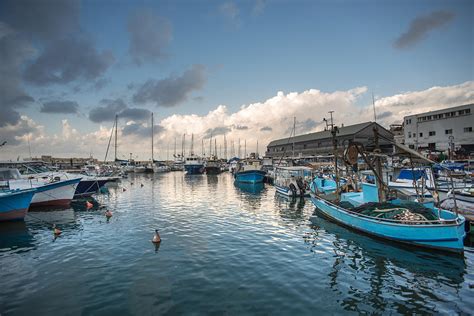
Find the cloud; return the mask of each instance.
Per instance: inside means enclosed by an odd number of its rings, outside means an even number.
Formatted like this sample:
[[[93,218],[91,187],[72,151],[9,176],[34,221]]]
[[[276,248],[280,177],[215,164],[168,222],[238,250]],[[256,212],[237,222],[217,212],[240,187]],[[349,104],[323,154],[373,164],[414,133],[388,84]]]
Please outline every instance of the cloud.
[[[13,125],[17,124],[20,119],[19,108],[25,107],[35,100],[25,92],[21,83],[21,69],[22,65],[35,51],[28,41],[27,41],[7,25],[0,21],[0,78],[2,78],[0,81],[0,128],[8,124]]]
[[[155,140],[156,147],[165,148],[167,144],[173,144],[175,137],[179,140],[183,133],[187,134],[184,148],[188,154],[190,146],[190,135],[194,134],[194,145],[197,149],[201,140],[210,130],[219,131],[226,127],[232,129],[226,133],[229,157],[231,152],[230,144],[234,143],[235,150],[239,138],[242,144],[246,141],[248,150],[255,147],[258,140],[261,153],[270,141],[281,138],[288,138],[289,134],[287,130],[293,126],[293,117],[304,126],[312,129],[304,133],[323,130],[325,125],[321,118],[328,116],[327,111],[334,110],[334,120],[337,125],[350,125],[373,120],[373,112],[372,101],[365,104],[359,104],[368,91],[367,87],[358,87],[343,91],[332,91],[326,92],[315,89],[291,93],[278,92],[273,97],[243,106],[235,112],[230,112],[226,106],[220,105],[203,115],[190,114],[182,115],[175,114],[162,119],[155,128],[156,135]],[[18,143],[0,152],[0,159],[9,159],[28,152],[26,135],[30,135],[33,154],[51,154],[68,157],[75,156],[85,156],[92,152],[101,159],[104,155],[111,132],[111,122],[108,128],[102,126],[97,130],[89,133],[76,131],[70,123],[62,124],[62,132],[52,135],[46,134],[33,123],[23,122],[23,128],[34,128],[33,132],[26,134],[19,125],[16,129],[9,125],[0,129],[0,138],[9,134],[8,138]],[[374,103],[378,114],[377,122],[386,127],[390,124],[401,122],[404,116],[434,110],[465,104],[474,103],[474,80],[456,85],[430,88],[417,91],[410,91],[378,98]],[[140,122],[130,121],[123,128],[119,128],[119,156],[126,159],[131,151],[139,159],[149,159],[151,154],[149,121]],[[164,149],[156,152],[156,159],[166,159],[167,153]],[[218,144],[223,145],[223,136],[216,137]],[[236,129],[232,126],[247,126],[247,129]],[[297,134],[303,133],[297,128]],[[170,147],[170,158],[173,151]]]
[[[262,14],[266,6],[266,0],[256,0],[253,7],[252,8],[252,15],[254,16],[258,16]]]
[[[115,119],[115,115],[119,114],[123,110],[128,107],[122,99],[114,99],[116,100],[108,99],[102,99],[100,102],[103,106],[96,107],[89,112],[89,119],[94,122],[99,123],[101,122],[112,121]]]
[[[145,62],[156,61],[161,59],[166,56],[165,50],[172,38],[172,30],[171,23],[166,19],[157,15],[149,9],[143,9],[137,11],[130,15],[127,27],[130,37],[129,52],[135,63],[139,65]]]
[[[221,127],[210,128],[205,131],[204,134],[203,138],[206,139],[212,137],[214,137],[219,135],[223,135],[231,132],[231,128],[223,126],[219,126]]]
[[[44,40],[58,39],[71,34],[79,29],[79,25],[80,5],[79,0],[51,0],[47,1],[27,0],[4,0],[0,5],[0,11],[7,12],[4,16],[4,21],[16,30],[30,36]]]
[[[379,120],[391,117],[392,115],[393,117],[393,113],[390,111],[386,111],[382,113],[376,115],[376,118]]]
[[[140,104],[149,103],[155,103],[156,106],[171,107],[175,106],[186,101],[191,93],[195,91],[201,90],[204,86],[207,80],[206,68],[202,65],[194,65],[191,69],[187,70],[180,76],[172,75],[167,78],[159,80],[153,80],[151,79],[141,85],[133,96],[133,101]]]
[[[377,116],[377,120],[387,125],[396,122],[401,122],[404,116],[435,110],[442,109],[447,107],[472,103],[474,102],[474,81],[469,81],[462,84],[442,87],[436,86],[423,90],[403,93],[381,98],[375,101],[376,112],[382,114]],[[385,112],[392,112],[393,116],[384,117]]]
[[[435,29],[443,26],[450,22],[455,16],[454,12],[446,11],[434,11],[429,14],[421,16],[416,17],[411,23],[408,30],[399,36],[394,43],[394,47],[400,49],[410,48],[428,36],[429,32],[433,31]]]
[[[318,126],[319,122],[318,124],[315,120],[309,118],[305,120],[300,122],[297,122],[296,127],[297,128],[296,132],[298,133],[302,133],[313,130],[314,128]]]
[[[47,44],[45,48],[36,60],[26,67],[23,78],[27,81],[38,86],[43,86],[51,84],[66,84],[79,79],[86,80],[94,80],[102,76],[109,67],[114,62],[114,58],[111,52],[98,52],[90,39],[83,37],[72,37],[58,40]]]
[[[121,119],[136,121],[143,121],[148,119],[151,117],[151,113],[149,110],[140,108],[132,108],[128,107],[126,103],[120,98],[116,99],[102,99],[100,102],[101,106],[96,107],[89,112],[89,119],[92,121],[97,123],[114,121],[116,114]]]
[[[78,111],[78,103],[74,101],[49,101],[51,102],[47,102],[43,103],[42,108],[41,106],[40,112],[45,113],[62,114],[66,114],[77,113]]]
[[[19,120],[14,124],[10,124],[0,127],[0,144],[7,140],[7,146],[15,146],[27,141],[29,136],[30,137],[33,135],[39,135],[43,133],[43,127],[39,126],[30,119],[25,116],[21,116]],[[5,147],[6,150],[8,147]]]
[[[150,119],[151,115],[150,111],[146,109],[136,108],[127,108],[125,109],[119,113],[119,117],[122,118],[133,120],[138,120],[138,121]]]
[[[151,125],[138,123],[134,122],[130,122],[122,128],[122,130],[121,134],[124,136],[131,136],[150,137],[151,139]],[[153,134],[155,135],[159,135],[159,134],[164,132],[164,128],[162,126],[158,125],[154,125]]]
[[[240,26],[240,11],[236,4],[232,1],[226,1],[220,5],[218,9],[220,14],[230,23],[231,23],[237,27]]]
[[[111,81],[105,78],[100,78],[93,83],[93,87],[95,91],[99,91],[103,89],[103,88]]]

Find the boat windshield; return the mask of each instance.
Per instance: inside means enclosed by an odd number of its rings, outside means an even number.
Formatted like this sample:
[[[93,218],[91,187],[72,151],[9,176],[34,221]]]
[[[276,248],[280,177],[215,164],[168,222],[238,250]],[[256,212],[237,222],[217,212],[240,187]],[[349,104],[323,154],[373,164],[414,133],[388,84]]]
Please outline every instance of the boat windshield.
[[[0,181],[12,180],[17,179],[21,179],[21,176],[18,170],[19,169],[0,169]]]

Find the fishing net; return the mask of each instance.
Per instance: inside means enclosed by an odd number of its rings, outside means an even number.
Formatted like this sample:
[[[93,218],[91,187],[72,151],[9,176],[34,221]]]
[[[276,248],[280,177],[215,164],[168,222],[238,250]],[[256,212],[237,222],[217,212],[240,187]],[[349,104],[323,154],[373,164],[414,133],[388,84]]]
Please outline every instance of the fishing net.
[[[398,220],[407,222],[412,221],[434,221],[439,219],[437,215],[430,209],[418,203],[407,201],[400,205],[392,204],[388,202],[382,203],[370,202],[354,208],[350,203],[345,201],[340,203],[341,207],[351,210],[353,212],[359,213],[367,216],[384,219]]]

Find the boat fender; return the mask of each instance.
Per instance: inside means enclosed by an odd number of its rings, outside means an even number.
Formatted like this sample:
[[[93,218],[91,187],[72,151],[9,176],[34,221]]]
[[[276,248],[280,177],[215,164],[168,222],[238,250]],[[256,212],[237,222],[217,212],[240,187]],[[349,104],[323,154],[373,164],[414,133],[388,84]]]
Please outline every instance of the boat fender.
[[[86,209],[89,209],[93,207],[94,206],[91,202],[87,201],[86,202]]]

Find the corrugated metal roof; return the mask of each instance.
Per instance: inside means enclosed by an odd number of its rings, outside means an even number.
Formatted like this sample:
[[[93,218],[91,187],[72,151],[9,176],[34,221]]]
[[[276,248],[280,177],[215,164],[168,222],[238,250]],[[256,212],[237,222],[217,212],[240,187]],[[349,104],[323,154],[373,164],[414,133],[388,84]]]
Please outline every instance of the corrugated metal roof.
[[[323,139],[332,138],[331,133],[328,129],[328,131],[323,131],[317,132],[301,135],[294,137],[292,137],[290,141],[286,138],[275,140],[269,143],[268,147],[285,145],[291,143],[295,142],[295,143],[307,141],[319,140]],[[371,125],[374,122],[367,122],[348,126],[339,127],[339,132],[337,135],[338,137],[343,136],[350,135],[354,134],[367,127]]]

